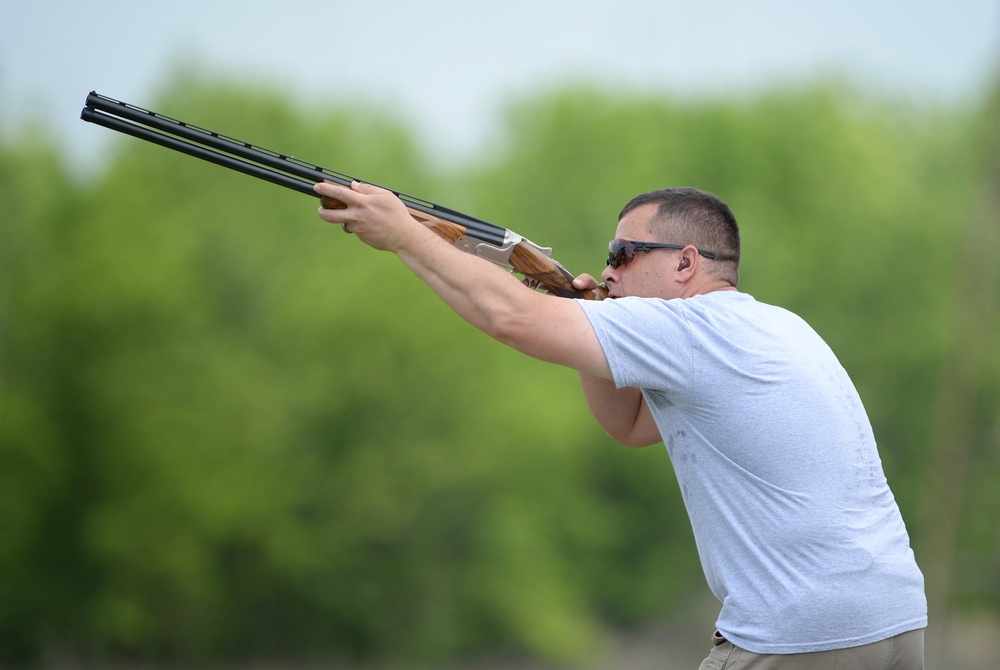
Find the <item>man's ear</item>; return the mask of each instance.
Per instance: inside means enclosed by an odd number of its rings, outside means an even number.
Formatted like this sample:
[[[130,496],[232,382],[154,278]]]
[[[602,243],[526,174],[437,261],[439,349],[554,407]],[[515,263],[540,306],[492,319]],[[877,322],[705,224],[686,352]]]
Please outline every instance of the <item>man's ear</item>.
[[[698,254],[697,250],[693,245],[689,245],[681,250],[681,258],[677,267],[677,271],[679,272],[693,268]]]

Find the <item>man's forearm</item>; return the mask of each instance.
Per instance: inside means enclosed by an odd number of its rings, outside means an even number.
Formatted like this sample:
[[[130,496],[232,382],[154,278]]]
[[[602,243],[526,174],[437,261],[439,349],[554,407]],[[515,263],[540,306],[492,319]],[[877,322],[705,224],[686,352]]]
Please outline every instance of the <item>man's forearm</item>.
[[[501,268],[457,249],[421,226],[413,226],[408,230],[406,242],[395,251],[399,259],[455,312],[466,321],[491,336],[504,341],[504,324],[524,309],[524,302],[533,296],[519,280]]]
[[[534,358],[566,366],[593,376],[610,376],[610,369],[594,332],[578,301],[545,295],[524,286],[519,279],[495,265],[461,251],[425,230],[409,228],[404,241],[395,248],[395,253],[406,266],[423,281],[458,315],[493,338]]]

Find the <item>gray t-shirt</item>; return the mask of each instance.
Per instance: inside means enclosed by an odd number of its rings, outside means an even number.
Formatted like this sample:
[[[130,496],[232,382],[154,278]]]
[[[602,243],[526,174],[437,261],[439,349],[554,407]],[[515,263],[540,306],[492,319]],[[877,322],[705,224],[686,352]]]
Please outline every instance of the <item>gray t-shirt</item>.
[[[917,566],[900,512],[885,478],[870,423],[854,385],[829,347],[802,319],[784,309],[760,303],[746,293],[721,291],[686,299],[667,300],[639,298],[580,302],[597,334],[618,387],[640,387],[666,444],[689,515],[706,579],[723,606],[716,627],[733,644],[756,653],[775,654],[814,652],[863,645],[926,626],[927,611],[922,574]]]

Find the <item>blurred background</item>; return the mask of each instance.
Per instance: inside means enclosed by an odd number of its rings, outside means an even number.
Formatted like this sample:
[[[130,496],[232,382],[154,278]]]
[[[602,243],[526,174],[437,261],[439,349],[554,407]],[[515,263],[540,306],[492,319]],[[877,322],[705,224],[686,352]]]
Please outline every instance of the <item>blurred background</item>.
[[[744,232],[743,290],[801,314],[829,341],[860,389],[926,581],[932,616],[927,635],[928,668],[995,668],[1000,638],[1000,7],[992,0],[809,3],[665,2],[269,2],[76,3],[42,0],[5,7],[0,24],[0,668],[694,668],[706,654],[718,606],[704,584],[686,515],[664,448],[628,449],[610,441],[587,413],[573,373],[522,358],[463,324],[393,260],[318,220],[314,200],[79,121],[90,89],[467,212],[547,244],[571,271],[597,273],[622,204],[640,191],[691,184],[715,192],[732,205]]]

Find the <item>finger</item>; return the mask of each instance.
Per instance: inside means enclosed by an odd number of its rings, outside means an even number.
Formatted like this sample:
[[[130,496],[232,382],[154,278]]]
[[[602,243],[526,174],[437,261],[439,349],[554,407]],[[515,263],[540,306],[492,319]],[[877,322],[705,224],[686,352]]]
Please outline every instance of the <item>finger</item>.
[[[322,201],[335,201],[341,203],[342,207],[327,207],[331,209],[342,208],[355,204],[357,198],[352,189],[330,181],[325,181],[314,184],[313,190],[322,196]]]
[[[327,222],[342,225],[348,222],[344,215],[347,209],[333,208],[327,208],[321,205],[317,210],[319,218]]]
[[[351,199],[357,197],[350,189],[332,182],[325,181],[314,184],[313,190],[321,196],[321,206],[318,211],[319,217],[325,221],[343,225],[348,221],[348,209],[352,203]],[[344,227],[345,232],[350,232]]]

